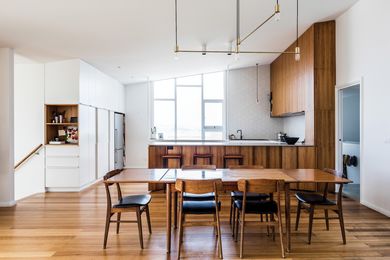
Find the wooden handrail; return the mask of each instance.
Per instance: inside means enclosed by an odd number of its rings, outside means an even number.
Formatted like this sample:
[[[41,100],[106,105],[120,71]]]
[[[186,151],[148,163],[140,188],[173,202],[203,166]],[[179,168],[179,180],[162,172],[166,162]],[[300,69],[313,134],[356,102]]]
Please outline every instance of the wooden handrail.
[[[25,162],[38,152],[43,146],[43,144],[40,144],[35,148],[26,156],[14,166],[14,170],[15,170],[19,167]]]

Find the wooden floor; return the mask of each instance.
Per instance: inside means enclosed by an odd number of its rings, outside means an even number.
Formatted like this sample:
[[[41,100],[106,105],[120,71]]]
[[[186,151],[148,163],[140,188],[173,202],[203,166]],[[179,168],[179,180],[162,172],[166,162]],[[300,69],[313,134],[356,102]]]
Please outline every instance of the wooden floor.
[[[49,193],[36,195],[20,201],[15,208],[0,209],[0,258],[30,258],[39,259],[47,257],[66,259],[105,259],[109,258],[118,259],[176,259],[176,242],[173,242],[173,249],[170,257],[165,254],[165,194],[154,194],[151,205],[151,211],[153,234],[149,236],[144,222],[144,233],[145,249],[140,251],[136,226],[135,224],[122,224],[120,235],[115,234],[115,228],[112,224],[109,236],[107,250],[102,250],[102,244],[106,205],[104,187],[100,184],[80,193]],[[292,252],[287,254],[287,258],[296,259],[372,259],[385,258],[390,259],[390,219],[363,206],[351,200],[345,199],[345,216],[347,240],[347,245],[342,244],[339,226],[337,220],[331,220],[331,230],[326,232],[324,220],[315,220],[313,237],[311,245],[306,244],[307,214],[303,214],[299,231],[292,234]],[[213,234],[212,227],[193,227],[185,229],[182,257],[189,259],[210,259],[217,258],[216,240]],[[245,258],[258,259],[281,258],[278,238],[274,243],[271,238],[266,236],[265,230],[254,227],[246,229]],[[228,222],[229,199],[226,195],[223,199],[222,217],[223,223],[222,232],[224,259],[238,259],[238,245],[232,239]],[[136,193],[147,189],[144,185],[135,185],[124,188],[126,193]],[[295,200],[293,204],[292,223],[295,223]],[[134,220],[134,215],[128,217]]]

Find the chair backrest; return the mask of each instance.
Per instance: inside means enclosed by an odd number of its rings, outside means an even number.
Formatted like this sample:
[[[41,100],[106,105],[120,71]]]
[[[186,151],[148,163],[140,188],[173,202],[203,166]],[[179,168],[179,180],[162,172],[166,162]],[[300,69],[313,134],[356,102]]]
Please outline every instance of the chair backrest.
[[[340,204],[341,204],[342,198],[342,194],[343,184],[341,183],[342,184],[338,184],[337,199],[337,203]],[[324,168],[323,171],[339,177],[343,175],[339,173],[339,172],[333,169],[328,168]],[[329,183],[325,183],[323,192],[323,196],[326,198],[328,194],[328,191]]]
[[[206,193],[215,192],[216,197],[218,193],[222,188],[222,180],[220,179],[209,179],[201,180],[181,179],[177,179],[175,185],[176,190],[180,192],[181,193],[186,192],[194,194],[202,194]]]
[[[284,186],[284,180],[279,180],[259,179],[242,179],[238,180],[238,190],[245,193],[247,192],[260,193],[272,193],[282,191]]]
[[[216,165],[183,165],[182,168],[182,170],[216,170]]]
[[[260,165],[233,165],[229,166],[229,169],[264,169],[264,167]]]
[[[112,183],[108,183],[105,181],[116,175],[121,173],[123,169],[118,169],[108,172],[103,178],[106,192],[107,202],[107,207],[110,208],[111,208],[112,204],[111,199],[110,187],[108,187],[114,184]],[[122,194],[121,189],[119,183],[116,183],[118,198],[119,200],[122,199]]]

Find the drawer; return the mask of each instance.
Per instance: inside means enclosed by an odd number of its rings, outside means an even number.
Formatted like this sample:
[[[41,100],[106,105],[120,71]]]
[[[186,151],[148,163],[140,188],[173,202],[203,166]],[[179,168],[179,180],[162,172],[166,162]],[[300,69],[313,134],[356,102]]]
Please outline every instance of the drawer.
[[[79,169],[77,168],[47,168],[46,171],[46,187],[61,188],[59,187],[67,188],[74,187],[78,187],[80,186]]]
[[[46,166],[47,168],[52,167],[56,167],[63,168],[61,167],[70,168],[78,168],[79,166],[79,157],[75,156],[71,157],[71,156],[66,157],[54,156],[47,156],[46,159]]]
[[[79,156],[79,146],[75,145],[68,145],[70,146],[63,145],[59,146],[51,145],[46,145],[45,150],[46,148],[46,156]]]

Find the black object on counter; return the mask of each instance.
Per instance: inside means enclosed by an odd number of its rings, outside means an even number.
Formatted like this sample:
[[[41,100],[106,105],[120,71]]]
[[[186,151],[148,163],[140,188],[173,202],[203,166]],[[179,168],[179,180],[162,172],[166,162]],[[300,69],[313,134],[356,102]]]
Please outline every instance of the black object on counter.
[[[285,136],[284,139],[285,142],[290,145],[294,145],[299,139],[299,137],[293,137]]]

